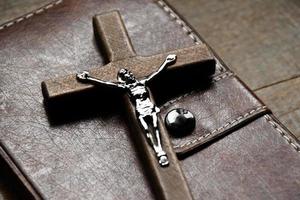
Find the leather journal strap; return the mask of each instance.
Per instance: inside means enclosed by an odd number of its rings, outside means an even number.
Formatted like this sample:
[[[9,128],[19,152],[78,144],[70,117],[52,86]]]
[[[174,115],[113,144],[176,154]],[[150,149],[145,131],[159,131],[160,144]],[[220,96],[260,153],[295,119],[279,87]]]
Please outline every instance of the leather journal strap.
[[[79,71],[100,68],[110,60],[117,60],[121,57],[164,55],[168,52],[184,48],[191,50],[187,57],[198,58],[204,55],[194,55],[191,49],[198,45],[206,46],[194,30],[163,1],[141,0],[120,1],[76,0],[59,0],[0,27],[0,59],[2,110],[1,133],[1,151],[5,158],[35,198],[58,199],[153,199],[155,192],[141,161],[127,126],[127,122],[118,102],[112,100],[104,102],[101,95],[90,94],[76,102],[73,98],[57,110],[63,111],[52,120],[44,105],[40,84],[43,80],[74,74]],[[270,111],[214,54],[209,54],[217,60],[217,68],[210,83],[199,77],[198,86],[185,91],[180,86],[172,91],[162,84],[153,85],[153,94],[164,118],[167,112],[175,108],[184,108],[192,111],[196,119],[196,127],[192,134],[180,137],[172,136],[169,144],[174,150],[187,184],[194,199],[271,199],[275,195],[280,199],[293,199],[299,194],[297,185],[300,175],[299,142],[273,116]],[[93,16],[115,10],[119,11],[131,41],[123,44],[128,50],[121,49],[116,56],[109,46],[101,45],[97,46],[94,35],[92,22]],[[60,83],[58,88],[54,83],[51,91],[44,88],[44,95],[50,97],[58,97],[62,87],[67,93],[73,90]],[[136,69],[143,75],[143,65]],[[99,106],[99,102],[103,102],[107,106]]]

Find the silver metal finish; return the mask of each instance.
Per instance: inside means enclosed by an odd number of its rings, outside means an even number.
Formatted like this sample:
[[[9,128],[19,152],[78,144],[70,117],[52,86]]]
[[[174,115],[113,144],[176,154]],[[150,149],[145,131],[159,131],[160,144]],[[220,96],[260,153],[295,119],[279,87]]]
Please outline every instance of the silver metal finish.
[[[81,73],[77,74],[77,79],[82,82],[88,82],[96,85],[98,84],[110,87],[120,88],[125,90],[129,96],[131,101],[135,106],[136,114],[141,126],[145,132],[145,134],[149,143],[155,151],[158,161],[161,166],[169,166],[169,161],[167,155],[163,149],[161,144],[160,133],[158,125],[158,114],[161,110],[151,101],[149,92],[147,88],[147,83],[156,76],[160,73],[168,66],[176,62],[176,55],[172,54],[168,55],[158,70],[149,76],[141,80],[137,80],[131,71],[124,69],[120,69],[117,76],[118,82],[109,82],[100,80],[90,76],[88,72],[85,71]]]
[[[165,118],[165,123],[167,128],[170,133],[176,136],[180,136],[185,135],[193,131],[194,130],[196,121],[194,115],[189,111],[185,109],[181,108],[176,108],[178,109],[174,109],[167,113],[166,117]]]

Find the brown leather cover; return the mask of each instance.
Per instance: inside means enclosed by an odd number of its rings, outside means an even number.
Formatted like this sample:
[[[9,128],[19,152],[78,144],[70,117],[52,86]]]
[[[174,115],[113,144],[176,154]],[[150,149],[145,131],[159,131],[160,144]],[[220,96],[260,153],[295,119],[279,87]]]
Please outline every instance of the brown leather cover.
[[[198,35],[163,1],[140,0],[132,1],[65,0],[54,2],[36,11],[0,27],[0,32],[1,108],[1,154],[35,198],[58,199],[154,199],[148,180],[129,135],[129,131],[117,101],[110,101],[105,108],[97,107],[96,100],[102,98],[97,94],[88,99],[65,106],[63,116],[57,116],[54,123],[47,114],[44,107],[40,84],[43,80],[65,75],[104,64],[103,56],[94,39],[92,21],[94,15],[113,10],[119,10],[123,18],[132,43],[138,55],[153,55],[202,43]],[[300,181],[300,146],[297,140],[273,117],[271,113],[227,67],[218,59],[218,68],[211,83],[172,98],[163,99],[159,102],[162,112],[162,118],[172,108],[181,107],[191,110],[196,116],[196,129],[190,136],[172,137],[173,146],[178,154],[185,175],[195,199],[300,199]]]

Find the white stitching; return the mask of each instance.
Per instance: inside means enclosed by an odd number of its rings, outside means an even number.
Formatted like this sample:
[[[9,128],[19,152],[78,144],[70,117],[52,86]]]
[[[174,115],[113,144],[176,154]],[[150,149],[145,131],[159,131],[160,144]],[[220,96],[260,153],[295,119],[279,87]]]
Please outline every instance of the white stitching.
[[[202,43],[201,41],[195,34],[191,29],[192,28],[188,27],[186,23],[182,20],[180,18],[171,8],[166,5],[166,3],[160,0],[157,1],[157,2],[160,7],[166,12],[170,15],[171,19],[175,20],[176,23],[180,25],[183,31],[193,40],[195,44],[199,44]]]
[[[273,128],[275,128],[282,138],[284,138],[288,143],[289,144],[290,144],[292,148],[296,150],[298,152],[300,152],[300,147],[296,144],[294,143],[294,139],[292,139],[292,137],[285,133],[283,129],[280,128],[280,124],[279,126],[270,116],[265,116],[265,119],[271,124]]]
[[[51,3],[46,5],[47,6],[45,6],[25,15],[16,19],[15,19],[12,21],[6,23],[1,26],[0,25],[0,30],[7,28],[22,21],[26,19],[28,19],[37,14],[39,14],[54,6],[59,4],[63,2],[63,0],[58,0],[56,1]]]
[[[176,23],[180,25],[181,26],[183,31],[193,40],[195,44],[199,44],[201,41],[198,37],[184,21],[180,19],[180,17],[170,8],[169,8],[167,4],[161,0],[156,1],[160,7],[166,12],[170,15],[171,19],[174,19]],[[297,152],[300,152],[300,148],[295,144],[293,143],[292,139],[288,136],[280,129],[278,127],[269,117],[265,117],[267,120],[280,134]],[[216,129],[212,131],[212,132],[200,137],[199,138],[189,142],[182,145],[177,145],[173,148],[177,148],[189,145],[188,143],[192,144],[203,139],[203,138],[207,137],[217,131],[218,129]],[[238,121],[255,112],[256,112],[255,109],[250,111],[251,113],[247,113],[243,116],[240,116],[231,122],[225,124],[224,127],[229,126],[229,125]],[[182,96],[169,102],[161,107],[165,107],[181,99],[194,93],[195,92],[190,93]],[[227,77],[229,75],[225,75],[223,78],[224,75],[219,77],[214,78],[215,83],[216,82],[222,79]],[[265,106],[261,107],[256,108],[260,109],[264,107]],[[222,69],[222,68],[223,67],[219,68]],[[223,127],[218,128],[220,129],[221,128]]]
[[[213,82],[216,82],[227,77],[234,75],[232,72],[228,71],[228,72],[223,73],[213,77]]]
[[[207,137],[214,134],[215,133],[220,131],[231,125],[238,123],[243,119],[247,117],[248,115],[256,113],[267,108],[266,106],[260,106],[248,112],[243,115],[241,115],[235,119],[231,121],[226,123],[222,126],[216,129],[215,129],[209,133],[206,134],[195,139],[184,143],[185,144],[178,145],[174,145],[174,148],[182,148],[186,146],[188,146],[197,142],[198,142]]]
[[[175,20],[176,23],[180,25],[183,31],[193,40],[195,44],[199,44],[202,43],[201,41],[195,34],[187,24],[182,20],[180,18],[166,3],[161,0],[158,0],[157,2],[160,7],[171,16],[171,19]]]
[[[193,91],[189,93],[185,94],[174,99],[169,101],[161,106],[161,108],[165,108],[169,106],[182,99],[183,98],[193,95],[193,94],[198,91],[197,90]],[[217,82],[228,77],[232,77],[230,76],[235,75],[231,72],[225,72],[225,73],[218,75],[212,78],[212,82]]]
[[[175,12],[162,0],[157,0],[159,1],[156,1],[159,7],[161,7],[163,11],[165,11],[171,18],[173,20],[178,24],[179,24],[184,32],[192,39],[195,44],[199,44],[202,43],[202,42],[198,36],[192,30]],[[217,67],[220,71],[221,72],[225,71],[224,70],[223,66],[218,61],[217,63]],[[216,60],[218,60],[217,58]]]

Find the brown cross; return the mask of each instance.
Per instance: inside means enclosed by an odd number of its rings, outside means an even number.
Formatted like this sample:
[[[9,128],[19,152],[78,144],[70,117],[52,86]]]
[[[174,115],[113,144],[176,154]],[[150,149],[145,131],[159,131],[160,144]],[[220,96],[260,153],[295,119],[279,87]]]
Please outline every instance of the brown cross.
[[[213,74],[215,70],[215,61],[211,54],[205,45],[201,44],[186,48],[151,56],[144,57],[136,55],[129,38],[123,22],[118,11],[114,11],[104,14],[98,15],[93,18],[93,24],[96,39],[104,50],[108,62],[105,66],[92,69],[89,71],[91,75],[105,81],[115,82],[119,70],[125,67],[134,73],[137,78],[145,77],[155,71],[169,54],[175,54],[177,57],[176,63],[168,67],[161,77],[155,79],[154,84],[173,89],[179,85],[185,85],[184,81],[186,81],[192,77],[196,78],[207,77]],[[167,154],[170,163],[168,167],[160,167],[154,154],[152,148],[149,144],[137,119],[134,106],[127,95],[121,95],[126,106],[130,126],[133,138],[139,150],[143,157],[145,167],[150,175],[150,180],[159,198],[168,199],[192,199],[192,197],[179,164],[178,159],[174,151],[163,122],[161,118],[158,119],[158,125],[164,150]],[[46,102],[55,101],[63,97],[86,92],[96,91],[96,86],[82,83],[76,79],[76,74],[72,74],[55,79],[52,79],[42,82],[42,91]],[[151,94],[151,98],[154,103],[153,98]]]

